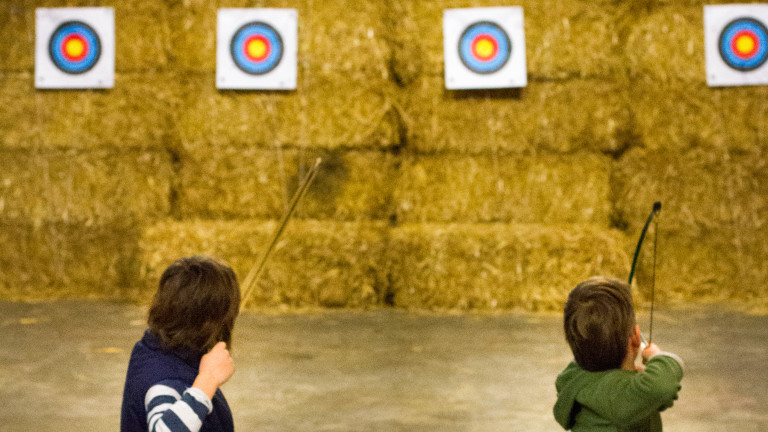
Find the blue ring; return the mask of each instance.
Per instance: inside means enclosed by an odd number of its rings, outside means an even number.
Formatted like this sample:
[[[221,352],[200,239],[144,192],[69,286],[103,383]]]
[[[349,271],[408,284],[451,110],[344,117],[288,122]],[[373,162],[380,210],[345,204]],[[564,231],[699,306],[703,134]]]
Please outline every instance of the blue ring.
[[[498,71],[506,64],[511,56],[512,44],[506,32],[498,24],[488,21],[481,21],[473,24],[466,28],[460,37],[458,49],[459,53],[459,58],[466,67],[474,72],[481,74],[490,74]],[[496,40],[498,46],[498,50],[495,57],[487,61],[482,61],[474,57],[472,53],[472,41],[480,34],[487,34]]]
[[[738,18],[727,24],[721,33],[718,46],[721,57],[728,66],[741,71],[749,71],[757,69],[765,63],[768,58],[768,32],[763,24],[758,20],[751,18]],[[748,59],[744,59],[738,56],[731,48],[731,44],[733,39],[738,32],[747,30],[758,36],[758,48],[756,53]]]
[[[101,54],[101,46],[99,37],[95,30],[90,26],[80,21],[67,21],[58,26],[50,38],[49,43],[49,54],[54,65],[63,72],[70,74],[81,74],[86,72],[93,68],[97,63]],[[88,53],[82,60],[76,61],[69,60],[61,50],[64,39],[74,34],[77,34],[85,39],[88,49]]]
[[[262,75],[271,71],[280,64],[283,54],[283,41],[278,32],[273,27],[266,23],[257,21],[245,24],[236,31],[231,40],[230,48],[230,52],[236,66],[243,71],[249,74],[256,75]],[[253,61],[246,56],[245,51],[245,43],[249,37],[258,35],[266,38],[270,45],[270,54],[262,61]]]

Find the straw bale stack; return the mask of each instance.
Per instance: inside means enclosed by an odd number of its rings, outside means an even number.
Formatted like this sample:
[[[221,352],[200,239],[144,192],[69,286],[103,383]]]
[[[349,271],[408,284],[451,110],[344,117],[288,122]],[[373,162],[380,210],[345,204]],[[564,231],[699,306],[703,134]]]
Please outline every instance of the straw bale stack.
[[[632,151],[618,164],[612,185],[615,189],[617,219],[626,226],[628,235],[637,238],[653,202],[661,201],[663,206],[659,221],[658,280],[665,280],[669,292],[683,298],[701,298],[704,294],[745,299],[767,294],[765,284],[768,272],[768,197],[765,193],[768,188],[768,160],[763,153],[741,154],[720,153],[704,149],[694,149],[683,154],[673,151]],[[643,257],[645,278],[651,276],[652,249],[646,248]],[[641,277],[640,282],[649,283]]]
[[[0,151],[0,220],[56,221],[66,223],[80,222],[87,224],[164,217],[169,211],[169,198],[172,173],[170,158],[164,150],[130,149],[104,149],[93,151],[61,150],[47,150],[33,151],[14,149]]]
[[[391,267],[391,287],[396,305],[409,308],[468,309],[507,309],[519,307],[534,310],[559,309],[575,284],[593,275],[625,277],[629,268],[629,259],[624,249],[626,240],[618,231],[583,225],[493,224],[446,225],[442,224],[410,224],[392,231],[387,252]]]
[[[631,90],[632,109],[636,130],[646,148],[659,151],[672,150],[684,152],[697,147],[706,148],[718,153],[730,151],[751,153],[765,148],[768,137],[768,126],[765,120],[768,116],[768,87],[741,87],[716,89],[708,88],[704,84],[679,86],[639,84]]]
[[[0,80],[0,103],[7,108],[0,121],[0,144],[6,147],[22,148],[57,147],[88,149],[103,147],[154,147],[162,145],[168,140],[173,127],[171,111],[175,98],[173,88],[167,85],[172,81],[168,75],[147,73],[147,74],[124,75],[118,78],[120,82],[114,89],[79,91],[63,90],[35,91],[32,77],[24,74]]]
[[[607,157],[591,154],[562,156],[510,157],[444,155],[438,156],[418,156],[405,159],[400,169],[401,173],[394,195],[399,221],[408,223],[433,221],[442,222],[502,222],[525,223],[578,223],[608,226],[610,215],[609,186],[610,162]]]
[[[511,6],[522,6],[524,10],[528,71],[531,80],[556,80],[577,77],[608,77],[622,69],[621,57],[616,54],[620,51],[620,29],[617,25],[618,8],[610,5],[595,7],[594,3],[580,0],[549,0],[545,1],[523,0],[478,0],[471,2],[452,0],[427,1],[394,0],[388,13],[389,32],[394,41],[395,75],[401,77],[404,84],[410,84],[419,73],[428,76],[443,76],[443,10],[448,8]]]
[[[489,91],[462,95],[449,94],[442,87],[442,78],[429,78],[413,85],[410,98],[405,106],[410,134],[408,144],[420,152],[435,152],[448,151],[474,154],[486,152],[528,155],[542,153],[562,153],[578,151],[613,152],[626,145],[624,137],[630,122],[626,87],[603,80],[573,80],[565,82],[530,83],[525,89],[509,92],[508,96],[498,97]]]
[[[390,212],[389,205],[390,189],[395,175],[394,158],[386,153],[376,152],[337,151],[329,152],[307,152],[291,148],[263,149],[230,146],[219,148],[209,146],[189,153],[181,173],[181,185],[180,209],[182,217],[201,217],[213,219],[278,218],[283,214],[296,188],[317,155],[324,159],[319,173],[297,210],[297,216],[313,218],[330,218],[336,220],[386,219]]]
[[[656,8],[653,13],[645,15],[636,15],[632,23],[624,48],[630,76],[650,84],[655,84],[675,82],[679,84],[699,85],[706,82],[704,50],[703,8],[699,6],[685,7],[677,4],[673,6]]]
[[[46,222],[11,222],[0,219],[0,241],[4,246],[0,258],[0,297],[5,299],[24,300],[36,300],[67,297],[113,299],[131,298],[131,284],[137,279],[139,266],[137,261],[139,233],[135,226],[120,223],[99,225],[88,225],[80,223]]]
[[[293,220],[285,231],[253,293],[253,306],[291,306],[362,307],[380,304],[386,281],[383,263],[385,227],[384,223]],[[161,222],[145,229],[141,244],[144,267],[142,271],[146,296],[151,295],[162,271],[174,260],[182,256],[204,254],[219,257],[232,266],[241,282],[252,266],[261,258],[277,227],[277,221],[250,220],[237,222],[207,221]]]

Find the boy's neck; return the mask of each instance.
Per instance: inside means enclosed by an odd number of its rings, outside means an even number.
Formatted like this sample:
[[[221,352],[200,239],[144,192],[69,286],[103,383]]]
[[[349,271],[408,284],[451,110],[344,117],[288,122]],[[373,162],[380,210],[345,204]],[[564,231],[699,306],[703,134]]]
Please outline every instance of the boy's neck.
[[[636,370],[635,361],[639,353],[639,347],[634,347],[630,342],[628,345],[627,353],[623,361],[621,368],[623,370],[634,371]]]
[[[630,355],[630,353],[628,353],[627,358],[626,356],[624,360],[621,367],[622,370],[634,371],[636,370],[635,363],[635,358]]]

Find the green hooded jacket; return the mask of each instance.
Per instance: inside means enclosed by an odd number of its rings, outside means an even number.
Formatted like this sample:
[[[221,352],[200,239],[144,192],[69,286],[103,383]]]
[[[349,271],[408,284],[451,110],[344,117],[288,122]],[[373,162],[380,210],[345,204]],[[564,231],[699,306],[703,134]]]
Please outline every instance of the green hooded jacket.
[[[683,363],[676,355],[667,353],[659,353],[648,360],[645,372],[629,371],[618,369],[596,372],[588,372],[572,361],[556,378],[557,400],[553,410],[555,418],[564,429],[576,432],[662,432],[660,412],[672,405],[681,387],[680,382],[683,376]]]

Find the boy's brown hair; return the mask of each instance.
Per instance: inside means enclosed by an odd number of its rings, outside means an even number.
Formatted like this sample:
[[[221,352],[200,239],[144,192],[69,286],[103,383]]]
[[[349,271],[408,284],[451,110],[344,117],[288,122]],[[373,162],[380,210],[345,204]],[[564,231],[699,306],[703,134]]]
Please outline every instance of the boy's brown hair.
[[[588,371],[601,371],[620,368],[627,354],[627,344],[636,324],[630,286],[623,281],[601,277],[593,277],[577,285],[569,294],[564,313],[564,328],[566,337],[578,365]]]
[[[202,354],[208,351],[219,341],[224,341],[229,347],[235,320],[239,312],[240,290],[234,271],[229,267],[211,258],[202,256],[194,256],[177,260],[166,269],[160,279],[159,286],[149,311],[148,324],[150,329],[168,349],[185,349],[197,354]]]

